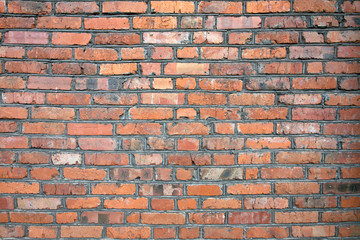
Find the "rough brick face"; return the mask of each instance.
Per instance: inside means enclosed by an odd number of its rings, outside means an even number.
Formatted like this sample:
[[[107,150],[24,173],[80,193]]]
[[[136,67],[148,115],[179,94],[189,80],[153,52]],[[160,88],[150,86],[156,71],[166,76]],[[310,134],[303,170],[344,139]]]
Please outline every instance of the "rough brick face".
[[[360,106],[359,87],[360,59],[359,0],[210,0],[202,1],[186,0],[66,1],[0,0],[0,204],[0,238],[49,239],[242,239],[360,239],[358,223],[360,215],[360,140]]]

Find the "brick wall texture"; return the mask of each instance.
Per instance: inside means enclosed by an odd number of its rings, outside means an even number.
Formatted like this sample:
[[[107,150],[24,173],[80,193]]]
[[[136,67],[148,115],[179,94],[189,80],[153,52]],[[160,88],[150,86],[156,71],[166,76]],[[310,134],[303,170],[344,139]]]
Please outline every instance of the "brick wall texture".
[[[360,69],[360,1],[337,0],[223,1],[134,1],[0,1],[0,209],[0,238],[95,239],[358,239],[360,235],[360,141],[359,77]]]

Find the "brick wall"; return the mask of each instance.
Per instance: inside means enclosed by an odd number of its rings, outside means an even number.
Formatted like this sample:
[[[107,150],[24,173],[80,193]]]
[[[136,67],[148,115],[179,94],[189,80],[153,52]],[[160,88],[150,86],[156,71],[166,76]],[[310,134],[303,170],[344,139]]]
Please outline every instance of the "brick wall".
[[[358,136],[360,132],[359,64],[360,48],[360,1],[325,0],[243,1],[47,1],[2,1],[0,5],[0,72],[1,103],[0,112],[0,238],[27,238],[218,239],[283,238],[294,239],[313,238],[342,239],[359,237],[360,193],[360,145]]]

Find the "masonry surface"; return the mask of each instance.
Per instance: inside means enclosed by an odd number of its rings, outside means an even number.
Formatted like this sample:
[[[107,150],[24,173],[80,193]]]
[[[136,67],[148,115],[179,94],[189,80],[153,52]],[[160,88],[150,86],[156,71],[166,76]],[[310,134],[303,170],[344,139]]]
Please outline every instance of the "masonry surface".
[[[1,0],[0,8],[0,238],[93,239],[321,239],[358,239],[360,235],[359,219],[360,215],[360,152],[359,65],[360,47],[360,1],[326,0],[248,1],[13,1]]]

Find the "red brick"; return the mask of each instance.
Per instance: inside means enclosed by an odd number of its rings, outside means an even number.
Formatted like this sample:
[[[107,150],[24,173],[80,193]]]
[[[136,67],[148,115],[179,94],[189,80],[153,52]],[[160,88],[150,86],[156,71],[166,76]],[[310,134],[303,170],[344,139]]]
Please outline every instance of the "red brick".
[[[114,199],[105,199],[104,203],[104,207],[106,208],[113,209],[147,209],[148,204],[148,200],[145,198],[118,198]]]
[[[134,184],[127,184],[107,183],[98,183],[100,184],[93,185],[92,188],[92,194],[107,195],[131,195],[135,193],[136,187]]]
[[[295,120],[335,120],[336,114],[336,109],[332,108],[324,108],[326,109],[320,108],[294,108],[296,109],[292,109],[292,119]]]
[[[312,182],[295,182],[293,183],[276,183],[275,186],[275,193],[278,194],[291,194],[289,195],[296,194],[318,194],[320,189],[320,187],[318,183]]]
[[[255,149],[274,149],[289,148],[291,147],[291,143],[289,139],[288,138],[278,137],[265,137],[263,138],[251,138],[247,139],[246,144],[246,148]]]
[[[182,48],[178,48],[177,51],[177,58],[180,59],[193,58],[197,58],[198,56],[198,52],[197,48],[193,47],[184,47]]]
[[[151,11],[157,13],[180,13],[184,14],[189,13],[194,13],[195,7],[195,6],[193,2],[181,1],[151,1]]]
[[[57,209],[62,207],[61,200],[60,198],[18,198],[17,201],[19,210],[20,209],[36,209],[34,210],[41,209]]]
[[[249,238],[277,238],[282,239],[280,238],[285,238],[289,237],[289,228],[283,227],[250,227],[252,228],[248,228],[246,232],[246,237]]]
[[[79,17],[55,17],[49,16],[51,17],[38,17],[37,23],[37,27],[41,29],[41,28],[58,29],[80,29],[81,27],[81,18]]]
[[[103,228],[102,226],[61,226],[61,237],[64,238],[101,238],[102,234]]]
[[[130,45],[139,44],[140,42],[140,35],[135,33],[99,33],[95,35],[95,44],[102,44],[121,45]]]
[[[129,111],[132,120],[133,119],[154,119],[158,120],[167,119],[171,119],[173,116],[173,112],[171,108],[131,108]]]
[[[290,2],[286,1],[249,1],[251,2],[246,2],[246,12],[249,13],[269,13],[276,12],[289,12],[290,10]]]
[[[117,180],[133,180],[137,179],[144,180],[152,180],[153,176],[153,170],[150,168],[135,169],[133,168],[112,168],[110,171],[110,179]]]
[[[42,137],[34,138],[34,136],[31,140],[31,145],[33,148],[52,149],[75,149],[76,147],[76,139],[74,138],[52,138]]]
[[[360,124],[327,124],[324,126],[323,133],[325,135],[359,135],[360,133]]]
[[[1,197],[0,200],[0,209],[5,210],[5,209],[8,210],[14,209],[14,199],[10,197]]]
[[[55,6],[56,10],[56,13],[69,13],[73,14],[82,13],[97,13],[99,12],[99,8],[96,2],[57,2]]]
[[[0,88],[5,89],[24,89],[25,87],[25,81],[20,77],[10,76],[6,76],[4,77],[0,77]]]
[[[117,145],[116,140],[112,138],[80,138],[79,137],[78,142],[80,149],[85,150],[115,150],[115,149]]]
[[[287,54],[286,53],[286,49],[284,48],[246,48],[242,50],[242,58],[245,59],[272,59],[277,58],[277,59],[281,58],[285,58]]]
[[[254,183],[256,184],[243,184],[229,185],[227,188],[227,193],[234,195],[243,194],[268,194],[271,192],[271,188],[270,184],[258,184]]]
[[[28,138],[26,137],[15,136],[13,137],[0,137],[0,148],[28,148]]]
[[[307,47],[308,46],[302,47],[293,46],[289,47],[290,54],[289,55],[290,59],[332,59],[334,56],[334,48],[332,47],[315,47],[317,46]]]
[[[185,94],[183,93],[142,93],[141,96],[141,103],[145,104],[170,105],[180,105],[184,103],[185,101]]]
[[[90,96],[89,94],[77,93],[49,93],[47,96],[47,103],[50,104],[54,104],[59,105],[57,104],[66,105],[86,105],[90,104]]]
[[[63,213],[57,213],[56,216],[56,222],[61,224],[66,223],[72,223],[77,222],[77,213],[73,212],[67,212]]]
[[[68,108],[39,107],[35,107],[31,109],[31,117],[34,119],[43,119],[62,120],[73,120],[75,117],[75,113],[74,109]]]
[[[137,135],[141,134],[150,135],[160,135],[161,133],[161,125],[157,123],[129,123],[127,124],[117,124],[116,129],[117,127],[117,134],[122,135]]]
[[[174,139],[164,138],[153,137],[149,137],[147,141],[147,144],[151,150],[169,150],[174,149],[175,143]]]
[[[179,213],[141,213],[141,222],[144,224],[185,224],[185,217],[183,214]]]
[[[22,168],[14,167],[10,168],[6,167],[0,167],[0,178],[5,179],[19,179],[24,178],[27,176],[27,172],[26,169]]]
[[[218,17],[217,20],[217,28],[220,29],[247,29],[260,28],[261,26],[261,18],[259,17]]]
[[[56,45],[86,45],[90,42],[91,38],[91,34],[89,33],[79,33],[61,32],[54,32],[52,35],[52,43]]]
[[[337,52],[337,57],[342,58],[360,58],[360,47],[356,46],[339,46]]]
[[[30,89],[46,89],[59,90],[70,90],[71,86],[72,79],[71,78],[63,77],[46,77],[30,76],[28,80],[28,86],[26,86]]]
[[[105,166],[118,165],[127,165],[129,162],[129,157],[127,154],[121,153],[86,153],[85,156],[85,164],[88,165],[101,165]]]
[[[226,95],[222,94],[214,93],[189,93],[188,96],[188,101],[190,105],[225,105],[227,102]]]
[[[276,127],[277,129],[277,133],[280,134],[306,134],[319,133],[320,131],[320,125],[317,123],[301,123],[281,122],[283,123],[278,123]]]
[[[209,73],[209,64],[203,63],[169,63],[165,65],[164,71],[165,75],[208,75]]]
[[[303,32],[302,37],[306,44],[307,43],[322,43],[324,42],[324,38],[323,34],[315,32]]]
[[[224,224],[225,220],[225,214],[223,213],[189,213],[189,222],[193,224]]]
[[[100,94],[97,94],[93,96],[95,104],[114,105],[134,105],[137,103],[138,99],[137,95],[133,94],[121,93],[104,93]]]
[[[245,93],[241,94],[231,94],[229,97],[229,104],[232,105],[273,105],[274,103],[275,98],[274,94],[254,94]]]
[[[295,0],[293,8],[294,8],[294,12],[335,12],[336,10],[336,1],[326,0],[311,0],[305,3],[304,1],[299,0]]]
[[[24,1],[13,1],[8,3],[8,13],[31,14],[44,15],[50,13],[52,9],[51,4],[50,2],[42,2]]]
[[[333,16],[314,16],[313,19],[313,25],[317,27],[338,27],[339,25],[339,23],[337,19]]]
[[[198,165],[209,165],[211,161],[210,154],[168,154],[167,156],[168,160],[168,164],[173,165]]]
[[[152,210],[157,210],[161,211],[172,210],[174,209],[174,200],[170,199],[152,199],[151,202],[151,206]]]
[[[235,129],[234,124],[230,123],[215,123],[214,126],[214,132],[220,134],[234,134]]]
[[[325,96],[326,100],[325,101],[325,105],[329,105],[346,106],[350,105],[349,106],[353,105],[358,106],[360,105],[360,96],[355,94],[330,94]]]
[[[341,197],[341,207],[345,208],[349,208],[358,207],[360,206],[360,198],[356,196],[344,196],[346,197]]]
[[[328,43],[332,43],[355,42],[359,42],[360,40],[359,31],[329,31],[326,36],[326,42]]]
[[[337,147],[337,140],[332,138],[311,137],[296,137],[295,140],[295,144],[296,148],[315,149],[336,149]]]
[[[325,155],[325,163],[330,164],[354,164],[359,163],[360,155],[360,154],[353,152],[338,152],[334,153],[330,153]]]
[[[260,32],[255,35],[255,41],[256,43],[265,44],[275,44],[294,43],[298,43],[299,39],[299,33],[295,32]]]
[[[8,61],[5,64],[5,70],[9,73],[27,73],[42,74],[46,74],[48,67],[48,65],[44,63],[40,62],[28,62],[24,61],[20,62]]]
[[[144,185],[140,185],[139,194],[141,196],[181,196],[183,193],[183,185],[179,184],[151,184],[153,185],[147,184],[142,184]]]
[[[4,226],[0,226],[0,237],[3,238],[20,238],[25,237],[25,227],[23,226],[18,226],[20,225],[14,226],[8,226],[2,225]]]
[[[66,205],[68,209],[87,209],[96,208],[98,207],[100,203],[100,199],[98,198],[67,198],[66,201]]]
[[[133,20],[133,28],[136,29],[173,29],[177,27],[177,18],[175,17],[167,16],[164,16],[160,17],[134,17]]]
[[[238,209],[242,207],[242,201],[237,199],[232,198],[224,199],[208,198],[203,201],[202,206],[203,209]]]
[[[240,45],[246,44],[251,42],[252,37],[252,33],[229,33],[228,38],[228,43],[231,44],[242,44]]]
[[[114,30],[129,29],[129,19],[127,18],[122,18],[118,17],[108,18],[103,17],[99,18],[84,18],[84,28],[87,29],[100,29],[98,30],[107,29]]]
[[[19,163],[28,164],[38,164],[49,163],[49,154],[40,152],[32,152],[28,153],[24,152],[26,153],[20,153],[19,156]]]
[[[149,238],[151,235],[151,228],[149,227],[107,227],[106,232],[107,236],[111,238],[119,238],[128,239]]]
[[[250,78],[246,85],[246,89],[251,90],[286,90],[290,89],[290,83],[289,78],[283,77],[277,78],[279,77],[271,77],[267,78]]]
[[[353,13],[360,12],[359,10],[360,4],[358,1],[350,2],[352,1],[345,1],[341,6],[341,7],[343,11],[343,12],[348,13]]]
[[[263,74],[301,74],[302,72],[302,63],[298,62],[272,62],[270,63],[260,63],[259,66],[259,72]]]
[[[121,63],[117,64],[100,64],[100,75],[126,75],[135,74],[137,71],[137,65],[134,63]]]
[[[45,95],[44,93],[40,93],[20,92],[9,92],[3,94],[3,99],[4,103],[11,103],[30,104],[44,104],[45,102]]]
[[[138,165],[160,165],[163,161],[162,155],[158,154],[134,154],[134,160],[137,166]]]
[[[244,146],[244,139],[242,138],[234,138],[224,137],[222,138],[204,138],[203,140],[203,144],[202,148],[210,150],[241,150]]]
[[[53,154],[51,158],[53,163],[53,164],[58,165],[73,165],[80,164],[81,162],[81,156],[80,154],[72,153],[55,153],[57,154]]]
[[[335,226],[293,226],[292,229],[292,236],[297,237],[330,237],[335,236]]]
[[[59,175],[59,171],[55,168],[34,168],[30,171],[31,177],[32,179],[43,180],[47,180],[58,179]]]
[[[294,200],[294,205],[298,208],[333,208],[337,206],[337,202],[336,197],[296,197]]]
[[[57,227],[48,227],[34,226],[30,226],[29,229],[29,237],[32,238],[51,238],[49,239],[57,238]]]
[[[121,51],[121,58],[124,60],[134,60],[141,59],[139,60],[145,59],[145,57],[144,48],[122,48]]]
[[[150,44],[183,44],[190,43],[190,34],[186,32],[176,32],[178,33],[172,32],[144,32],[143,35],[143,43]]]
[[[112,132],[113,128],[111,124],[103,124],[83,123],[68,123],[68,130],[67,130],[69,135],[112,135]]]
[[[181,28],[187,29],[191,28],[193,29],[197,29],[202,28],[202,26],[203,22],[202,17],[196,17],[190,16],[192,17],[183,17],[181,18],[181,22],[180,24]]]
[[[182,109],[177,109],[176,116],[177,114],[177,119],[195,119],[197,114],[195,110],[192,108],[180,108]]]
[[[21,47],[13,47],[3,46],[1,47],[0,48],[0,58],[23,58],[25,54],[25,52],[23,48]]]
[[[59,74],[78,75],[95,75],[97,72],[97,68],[96,64],[88,63],[53,63],[52,66],[52,70],[53,74]]]
[[[49,214],[45,213],[34,213],[28,212],[24,213],[20,212],[11,212],[10,215],[10,220],[11,222],[20,223],[37,223],[41,224],[52,223],[53,221],[53,216]]]
[[[318,212],[275,212],[275,223],[317,223],[318,221]]]
[[[104,2],[103,5],[102,12],[105,13],[145,13],[147,9],[147,4],[144,2],[139,2],[121,1],[123,2],[107,1],[109,2]]]
[[[0,132],[4,133],[7,132],[16,132],[17,130],[17,123],[15,122],[0,122]]]
[[[222,191],[219,185],[190,185],[188,186],[187,187],[187,192],[190,197],[190,195],[205,196],[212,196],[221,195]]]
[[[75,59],[85,60],[102,61],[107,61],[116,60],[118,59],[118,55],[116,51],[114,49],[96,48],[76,48],[75,51]]]
[[[91,168],[91,169],[71,168],[63,168],[63,174],[64,178],[68,179],[81,180],[103,180],[106,176],[107,175],[105,170],[101,169],[97,169]]]
[[[44,184],[43,187],[43,192],[48,195],[85,195],[87,192],[86,188],[84,184],[70,184],[65,183],[61,184]]]
[[[360,174],[360,168],[352,167],[354,168],[341,168],[341,177],[344,179],[354,178],[358,178]]]
[[[175,238],[176,233],[175,230],[176,229],[170,228],[154,228],[154,238],[157,239],[162,239]]]
[[[179,230],[179,235],[180,239],[188,239],[199,238],[200,234],[199,231],[199,227],[183,228],[182,226]]]
[[[323,90],[328,89],[335,89],[337,85],[337,83],[336,78],[330,77],[308,77],[306,78],[294,78],[293,81],[292,87],[295,89],[319,89]]]
[[[65,129],[65,125],[61,123],[45,122],[37,122],[35,123],[23,123],[23,133],[36,134],[51,134],[60,135],[64,133]]]
[[[356,225],[346,225],[344,226],[340,226],[339,229],[339,236],[342,237],[350,237],[354,236],[355,237],[360,235],[360,227]]]
[[[358,211],[336,211],[332,212],[323,212],[322,215],[322,222],[353,222],[358,221],[357,219],[359,218],[360,212]]]
[[[306,28],[307,24],[306,25],[306,20],[304,16],[302,17],[291,16],[289,17],[266,17],[265,20],[264,27],[267,28],[273,28],[277,29],[288,28]]]
[[[223,34],[224,33],[218,32],[194,32],[193,37],[193,42],[196,44],[201,44],[205,43],[210,44],[219,44],[223,42],[224,41]]]
[[[230,212],[228,216],[228,220],[229,224],[266,224],[270,223],[271,219],[271,214],[267,212]]]

